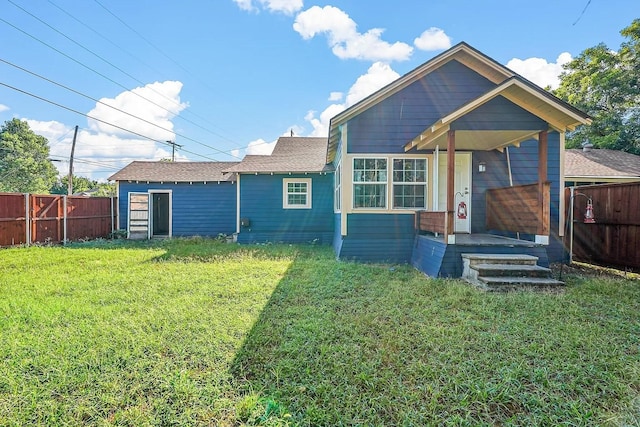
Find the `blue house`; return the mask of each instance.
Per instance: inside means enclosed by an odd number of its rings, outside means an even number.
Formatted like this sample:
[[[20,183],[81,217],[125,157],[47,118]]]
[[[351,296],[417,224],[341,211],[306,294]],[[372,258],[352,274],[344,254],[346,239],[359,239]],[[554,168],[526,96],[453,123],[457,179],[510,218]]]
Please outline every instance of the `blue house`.
[[[526,254],[538,256],[541,265],[563,258],[561,239],[563,233],[564,141],[566,132],[591,121],[587,115],[530,82],[463,42],[439,55],[332,118],[328,138],[282,137],[270,156],[246,156],[241,162],[222,169],[235,189],[236,208],[224,211],[234,216],[225,219],[225,225],[232,223],[239,242],[319,242],[333,245],[337,258],[373,262],[410,263],[430,276],[459,277],[462,273],[461,253]],[[119,173],[111,178],[119,180],[121,201],[136,187],[123,186]],[[229,205],[228,198],[220,198],[220,205]]]
[[[134,161],[109,178],[117,183],[119,229],[126,229],[128,238],[143,238],[185,236],[217,236],[221,234],[230,235],[235,232],[236,202],[236,174],[223,174],[222,170],[234,165],[230,162],[150,162]]]

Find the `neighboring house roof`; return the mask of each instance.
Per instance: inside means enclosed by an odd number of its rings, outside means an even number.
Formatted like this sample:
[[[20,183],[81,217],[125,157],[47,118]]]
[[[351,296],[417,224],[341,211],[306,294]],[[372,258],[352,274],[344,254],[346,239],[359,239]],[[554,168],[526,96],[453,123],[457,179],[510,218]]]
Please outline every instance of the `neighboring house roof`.
[[[224,172],[251,173],[283,173],[324,172],[331,171],[332,167],[326,163],[326,154],[327,138],[321,137],[280,137],[271,155],[248,155],[237,165],[227,168]]]
[[[635,178],[640,179],[640,156],[618,150],[602,149],[593,149],[589,150],[577,149],[565,149],[564,172],[565,178],[570,180],[591,179],[614,179]]]
[[[332,118],[330,124],[327,152],[327,162],[332,162],[335,156],[340,134],[340,126],[355,116],[407,87],[450,61],[455,60],[475,71],[497,85],[495,89],[447,114],[433,125],[438,128],[431,131],[431,124],[425,124],[425,131],[415,137],[418,141],[430,137],[430,142],[444,134],[424,135],[437,130],[447,129],[448,125],[442,119],[451,118],[459,113],[465,114],[499,95],[503,96],[519,105],[535,114],[545,112],[544,119],[554,119],[552,125],[564,125],[569,128],[582,124],[590,123],[590,117],[574,107],[534,84],[462,41],[448,50],[440,54]],[[416,140],[407,143],[407,150],[417,145]],[[512,135],[505,135],[504,141],[511,141]],[[429,148],[422,144],[422,148]]]
[[[136,181],[159,182],[206,182],[229,181],[235,181],[235,174],[222,174],[223,170],[238,164],[238,162],[162,162],[134,161],[107,179],[114,181]]]

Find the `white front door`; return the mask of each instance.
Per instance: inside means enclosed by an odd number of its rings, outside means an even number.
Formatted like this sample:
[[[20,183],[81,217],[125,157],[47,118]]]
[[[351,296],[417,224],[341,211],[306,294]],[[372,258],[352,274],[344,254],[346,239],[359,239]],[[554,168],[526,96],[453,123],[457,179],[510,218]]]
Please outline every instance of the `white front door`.
[[[471,153],[456,153],[455,157],[454,206],[454,233],[471,233]],[[447,155],[446,151],[439,152],[438,173],[438,202],[439,210],[446,210],[447,202],[447,196],[446,192],[447,184]]]

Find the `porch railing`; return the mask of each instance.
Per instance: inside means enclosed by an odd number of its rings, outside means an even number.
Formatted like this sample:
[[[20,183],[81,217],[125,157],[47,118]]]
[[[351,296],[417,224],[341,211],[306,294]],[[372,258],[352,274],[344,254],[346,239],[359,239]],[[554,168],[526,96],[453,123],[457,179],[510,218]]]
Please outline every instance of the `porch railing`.
[[[486,230],[494,230],[525,233],[546,236],[550,235],[550,183],[545,181],[542,185],[542,192],[538,184],[523,185],[486,190]]]
[[[444,235],[449,234],[447,228],[448,221],[447,220],[447,211],[417,211],[415,218],[416,223],[415,225],[417,230],[426,232],[443,234]]]

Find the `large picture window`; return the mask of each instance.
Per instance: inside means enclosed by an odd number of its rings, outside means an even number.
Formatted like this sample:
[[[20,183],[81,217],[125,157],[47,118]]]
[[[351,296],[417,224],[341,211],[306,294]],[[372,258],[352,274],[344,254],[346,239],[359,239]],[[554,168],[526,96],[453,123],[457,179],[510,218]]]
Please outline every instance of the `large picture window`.
[[[292,179],[283,179],[283,208],[288,209],[307,209],[311,208],[311,179],[307,178],[297,178],[299,179],[292,178]]]
[[[386,208],[387,179],[387,159],[383,158],[355,158],[353,161],[353,208]]]
[[[427,192],[427,163],[426,159],[393,159],[393,208],[398,209],[422,209],[426,208]]]

